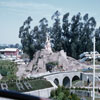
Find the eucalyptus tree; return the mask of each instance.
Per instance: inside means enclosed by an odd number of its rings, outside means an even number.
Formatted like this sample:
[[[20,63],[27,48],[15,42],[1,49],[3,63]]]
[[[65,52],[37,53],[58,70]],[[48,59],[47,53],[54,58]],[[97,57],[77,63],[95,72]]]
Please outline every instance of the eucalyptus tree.
[[[56,11],[51,18],[54,22],[53,25],[53,27],[51,29],[51,34],[50,32],[51,37],[51,41],[53,50],[56,51],[60,51],[62,48],[62,30],[60,22],[60,18],[59,15],[60,17],[60,12],[58,11]]]
[[[93,42],[92,44],[92,39],[93,33],[95,30],[96,25],[96,21],[95,21],[94,17],[91,17],[89,18],[88,14],[85,14],[83,17],[83,24],[82,35],[80,41],[81,39],[81,46],[82,52],[84,52],[88,51],[89,52],[93,50],[92,48]]]
[[[82,53],[88,51],[92,51],[92,45],[93,45],[92,41],[92,37],[93,33],[95,30],[96,26],[96,22],[94,17],[91,17],[89,18],[88,14],[86,14],[82,17],[80,13],[77,14],[73,16],[72,17],[70,22],[69,17],[69,13],[64,14],[62,21],[62,25],[61,22],[60,17],[60,13],[61,12],[57,11],[52,15],[51,19],[53,20],[53,25],[50,27],[48,27],[48,20],[46,18],[42,18],[39,22],[39,26],[35,26],[32,30],[30,24],[32,20],[32,18],[30,17],[28,17],[20,28],[19,31],[19,38],[21,38],[22,48],[23,52],[24,52],[29,55],[30,59],[32,59],[34,54],[37,50],[39,50],[43,49],[45,45],[46,39],[47,34],[50,35],[51,39],[51,44],[53,51],[59,51],[63,49],[67,54],[67,55],[75,58],[78,59],[78,56]],[[98,51],[100,52],[99,43],[100,38],[99,31],[100,33],[100,28],[96,30],[96,36],[99,38],[96,41],[96,46]]]
[[[35,48],[35,52],[44,48],[46,40],[46,35],[48,31],[48,22],[46,18],[43,18],[39,21],[40,25],[39,26],[35,26],[33,30],[33,35],[32,36],[34,41],[33,42]]]
[[[70,32],[70,23],[68,17],[69,17],[69,13],[65,13],[67,14],[64,14],[62,21],[63,21],[62,25],[62,29],[63,33],[62,31],[63,37],[62,35],[63,39],[62,43],[64,51],[66,52],[69,57],[71,54],[71,50],[70,46],[71,40],[70,42],[71,37]]]
[[[23,52],[29,55],[30,59],[30,61],[33,57],[34,51],[33,39],[32,36],[31,31],[30,27],[31,29],[30,24],[32,20],[33,19],[29,16],[24,22],[22,26],[20,27],[19,32],[19,38],[21,38],[22,48]]]
[[[34,29],[31,29],[30,22],[31,24],[32,18],[30,17],[28,17],[20,28],[19,33],[19,38],[21,38],[22,48],[23,52],[29,55],[31,61],[35,52],[42,49],[42,47],[43,49],[45,44],[46,38],[46,34],[48,30],[47,25],[48,27],[48,22],[46,18],[44,18],[39,21],[40,25],[39,26],[35,26]]]
[[[49,34],[48,21],[46,18],[42,18],[39,22],[40,23],[39,26],[39,31],[40,37],[41,47],[44,48],[46,40],[47,34]]]
[[[97,28],[95,32],[96,42],[96,52],[97,50],[100,54],[100,27],[98,29]]]
[[[80,48],[78,48],[80,40],[79,39],[79,35],[80,31],[79,33],[80,28],[79,30],[80,27],[81,15],[79,12],[78,14],[73,16],[71,20],[70,34],[71,38],[70,40],[71,44],[70,42],[71,52],[71,56],[77,59],[78,57],[78,49]]]

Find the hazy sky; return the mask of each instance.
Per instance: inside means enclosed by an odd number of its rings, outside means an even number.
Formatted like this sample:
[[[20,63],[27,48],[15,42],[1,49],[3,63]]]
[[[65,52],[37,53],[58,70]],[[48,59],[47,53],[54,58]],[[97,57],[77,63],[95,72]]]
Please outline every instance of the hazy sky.
[[[18,37],[19,31],[19,27],[21,26],[28,16],[31,16],[33,19],[31,28],[38,24],[39,20],[45,17],[48,19],[49,23],[51,23],[51,20],[50,20],[53,13],[57,10],[58,10],[62,13],[60,14],[63,15],[69,11],[71,16],[78,13],[80,11],[82,16],[87,13],[89,13],[90,18],[91,16],[95,17],[95,18],[97,22],[97,27],[100,26],[100,0],[0,0],[0,44],[8,44],[13,43],[11,44],[20,43],[20,39]]]

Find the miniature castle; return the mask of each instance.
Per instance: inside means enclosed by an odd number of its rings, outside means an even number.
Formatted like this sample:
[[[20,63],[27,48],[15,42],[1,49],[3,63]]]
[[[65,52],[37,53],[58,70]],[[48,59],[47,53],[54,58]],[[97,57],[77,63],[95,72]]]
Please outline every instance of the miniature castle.
[[[52,50],[50,40],[50,35],[49,37],[48,33],[46,33],[46,37],[45,50],[46,50],[50,53],[52,53]]]

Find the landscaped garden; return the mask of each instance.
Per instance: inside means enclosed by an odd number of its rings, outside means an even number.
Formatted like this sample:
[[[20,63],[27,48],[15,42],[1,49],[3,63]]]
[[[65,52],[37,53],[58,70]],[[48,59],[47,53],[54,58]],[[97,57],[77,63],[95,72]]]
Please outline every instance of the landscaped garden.
[[[2,77],[2,79],[0,81],[0,86],[1,90],[2,88],[15,91],[22,92],[31,91],[41,89],[52,87],[51,83],[40,77],[41,78],[31,79],[33,78],[29,79],[30,78],[18,80],[17,76],[16,78],[16,73],[18,69],[17,66],[17,64],[13,62],[6,60],[0,60],[0,73]]]
[[[17,78],[16,75],[17,69],[18,71],[17,64],[16,63],[6,60],[0,60],[0,74],[3,76],[2,80],[11,80]]]
[[[37,78],[35,79],[29,79],[17,80],[5,81],[1,81],[1,83],[6,83],[8,88],[8,90],[10,90],[20,92],[25,92],[37,90],[42,89],[53,87],[51,83],[48,81],[44,79],[40,78],[39,79]],[[1,88],[1,87],[0,86],[0,88]]]
[[[9,88],[7,89],[20,92],[25,92],[37,90],[47,88],[52,87],[51,83],[43,79],[29,79],[27,80],[21,80],[20,83],[22,84],[23,88],[24,89],[19,90],[16,84],[16,80],[15,82],[9,82],[8,85]],[[28,89],[24,83],[26,82],[29,83],[31,87]]]

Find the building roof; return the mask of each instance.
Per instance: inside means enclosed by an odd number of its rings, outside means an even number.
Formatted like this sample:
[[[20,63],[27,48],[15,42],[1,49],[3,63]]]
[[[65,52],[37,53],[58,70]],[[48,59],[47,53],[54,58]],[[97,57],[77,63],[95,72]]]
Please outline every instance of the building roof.
[[[1,49],[0,51],[3,52],[8,51],[12,51],[13,52],[19,50],[16,48],[4,48],[6,49]]]

